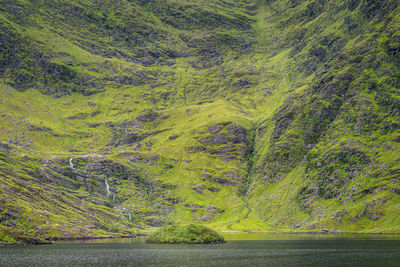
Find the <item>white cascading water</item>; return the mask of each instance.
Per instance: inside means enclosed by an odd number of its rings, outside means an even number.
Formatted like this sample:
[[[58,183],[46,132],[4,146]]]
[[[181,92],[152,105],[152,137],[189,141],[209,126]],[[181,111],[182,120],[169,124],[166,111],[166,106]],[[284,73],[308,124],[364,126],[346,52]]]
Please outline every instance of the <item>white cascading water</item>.
[[[69,161],[70,167],[73,168],[74,168],[74,166],[72,160],[74,159],[70,158]]]
[[[106,179],[105,178],[105,182],[107,194],[108,196],[110,193],[109,186]]]

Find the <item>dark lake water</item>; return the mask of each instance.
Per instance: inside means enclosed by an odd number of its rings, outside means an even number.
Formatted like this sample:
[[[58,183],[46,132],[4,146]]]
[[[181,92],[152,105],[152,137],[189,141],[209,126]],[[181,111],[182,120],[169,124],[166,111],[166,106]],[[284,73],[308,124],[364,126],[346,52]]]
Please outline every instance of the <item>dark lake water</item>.
[[[179,245],[156,245],[144,243],[144,236],[131,239],[119,239],[63,242],[50,245],[28,246],[16,246],[0,247],[0,266],[7,266],[400,266],[400,235],[377,235],[291,234],[229,234],[225,235],[228,242],[224,244],[198,245],[183,244]]]

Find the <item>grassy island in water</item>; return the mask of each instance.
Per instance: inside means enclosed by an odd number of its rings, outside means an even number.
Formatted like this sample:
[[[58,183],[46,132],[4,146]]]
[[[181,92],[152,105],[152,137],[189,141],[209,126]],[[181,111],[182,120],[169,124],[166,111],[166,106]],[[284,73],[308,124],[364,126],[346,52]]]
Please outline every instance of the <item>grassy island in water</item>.
[[[190,225],[180,226],[176,225],[168,226],[158,230],[152,234],[147,238],[146,242],[151,243],[194,243],[198,244],[215,243],[221,243],[225,242],[223,237],[215,231],[204,226],[191,224]]]

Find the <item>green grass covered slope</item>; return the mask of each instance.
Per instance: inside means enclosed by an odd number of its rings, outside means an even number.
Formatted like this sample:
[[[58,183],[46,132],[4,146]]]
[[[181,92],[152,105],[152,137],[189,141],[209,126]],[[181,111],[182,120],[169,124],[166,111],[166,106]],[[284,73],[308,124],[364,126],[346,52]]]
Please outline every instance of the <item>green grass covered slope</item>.
[[[400,232],[400,10],[398,1],[346,0],[273,0],[127,1],[16,0],[0,2],[0,239],[2,243],[50,239],[130,235],[141,229],[176,224],[200,223],[220,231],[288,231]]]

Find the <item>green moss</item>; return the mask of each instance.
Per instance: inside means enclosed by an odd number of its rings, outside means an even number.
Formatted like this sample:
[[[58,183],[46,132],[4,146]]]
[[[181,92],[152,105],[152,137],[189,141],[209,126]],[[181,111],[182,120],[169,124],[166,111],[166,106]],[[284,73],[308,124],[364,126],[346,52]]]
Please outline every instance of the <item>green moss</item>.
[[[108,231],[112,233],[116,233],[120,232],[120,230],[118,226],[119,225],[111,225],[108,230]]]

